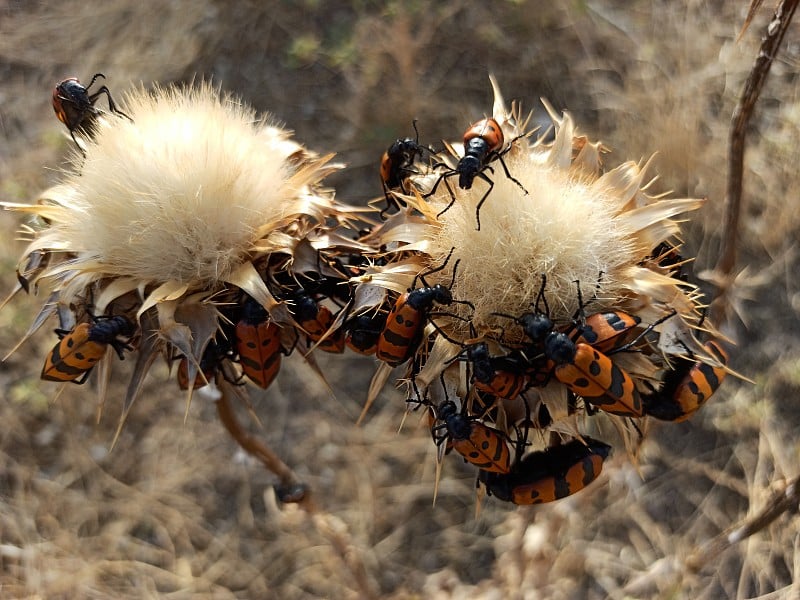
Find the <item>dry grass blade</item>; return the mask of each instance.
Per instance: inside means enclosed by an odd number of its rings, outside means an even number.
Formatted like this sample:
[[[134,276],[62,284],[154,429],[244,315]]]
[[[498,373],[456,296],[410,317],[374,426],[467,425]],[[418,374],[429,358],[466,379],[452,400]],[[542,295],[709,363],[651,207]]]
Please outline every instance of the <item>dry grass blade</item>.
[[[353,577],[359,591],[359,598],[372,600],[382,597],[374,589],[374,584],[367,571],[360,552],[354,544],[349,534],[347,526],[341,519],[326,513],[317,513],[312,516],[313,522],[319,533],[327,539]]]
[[[744,158],[747,128],[773,62],[798,4],[798,0],[784,0],[776,8],[774,16],[768,25],[756,59],[733,114],[729,140],[728,173],[722,243],[719,258],[715,267],[716,275],[721,280],[712,305],[711,314],[712,322],[720,323],[728,319],[728,297],[732,282],[731,275],[736,267],[737,247],[743,184]]]
[[[740,31],[737,37],[737,43],[747,30],[755,15],[763,3],[763,0],[752,0],[750,6],[749,6],[747,15]]]
[[[760,512],[738,524],[730,530],[719,535],[702,546],[695,549],[688,557],[685,564],[693,572],[697,572],[706,565],[712,564],[721,553],[767,527],[782,515],[789,512],[797,512],[800,507],[800,478],[796,478],[787,483],[784,488],[774,493]]]
[[[270,471],[276,474],[280,479],[281,485],[290,488],[303,487],[295,473],[271,450],[262,442],[245,431],[237,419],[231,401],[232,385],[220,378],[219,384],[220,396],[216,402],[219,418],[235,441],[239,444],[241,448],[260,461]],[[297,501],[305,504],[307,499],[304,493]]]

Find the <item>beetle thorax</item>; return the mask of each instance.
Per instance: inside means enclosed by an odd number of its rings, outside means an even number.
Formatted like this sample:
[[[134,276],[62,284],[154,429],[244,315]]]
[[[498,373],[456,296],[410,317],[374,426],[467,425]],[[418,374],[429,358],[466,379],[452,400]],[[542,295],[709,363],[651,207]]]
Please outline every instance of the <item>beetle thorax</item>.
[[[547,358],[560,365],[569,363],[574,360],[576,352],[576,345],[566,334],[558,332],[553,332],[546,337],[545,342],[545,354]]]

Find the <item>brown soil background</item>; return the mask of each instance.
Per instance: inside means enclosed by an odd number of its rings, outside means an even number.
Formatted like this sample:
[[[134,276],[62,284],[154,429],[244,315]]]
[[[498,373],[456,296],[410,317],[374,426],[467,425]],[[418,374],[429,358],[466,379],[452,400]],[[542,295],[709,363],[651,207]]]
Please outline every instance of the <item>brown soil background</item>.
[[[182,396],[164,368],[154,370],[115,450],[108,452],[121,406],[110,401],[98,425],[92,386],[69,386],[56,398],[57,386],[37,380],[41,364],[54,339],[42,332],[0,366],[0,596],[11,598],[681,598],[800,597],[798,517],[791,513],[692,573],[681,563],[692,550],[763,506],[771,491],[798,474],[800,358],[798,335],[798,186],[800,25],[795,22],[783,44],[748,133],[742,230],[739,234],[741,302],[727,332],[739,342],[731,366],[757,382],[753,385],[730,378],[708,406],[686,425],[651,424],[636,466],[620,447],[600,480],[587,491],[549,506],[520,509],[491,500],[475,518],[474,472],[455,458],[446,461],[437,503],[432,505],[435,453],[426,429],[413,418],[397,433],[404,407],[399,392],[385,392],[362,428],[354,426],[375,363],[365,358],[319,356],[336,394],[330,396],[297,357],[288,360],[276,384],[255,398],[264,438],[312,486],[320,511],[315,517],[273,501],[273,477],[238,451],[217,420],[213,403],[196,395],[185,423]],[[517,99],[543,117],[539,96],[572,113],[582,132],[611,146],[610,166],[656,153],[657,189],[710,200],[686,228],[686,255],[697,255],[696,273],[714,266],[719,242],[729,119],[770,14],[767,6],[739,42],[735,42],[748,2],[599,1],[558,3],[504,2],[179,1],[153,4],[119,0],[97,3],[63,2],[0,2],[0,194],[5,201],[27,201],[56,180],[70,142],[49,107],[52,86],[69,75],[85,79],[101,70],[117,95],[133,85],[210,79],[285,122],[301,142],[320,153],[334,151],[350,168],[330,180],[342,201],[361,204],[381,194],[376,165],[392,140],[409,135],[415,117],[424,140],[457,139],[466,126],[492,109],[487,73],[496,74],[507,100]],[[0,312],[0,349],[10,350],[25,330],[40,300],[20,296]],[[22,244],[14,240],[20,217],[1,213],[0,282],[10,290]]]

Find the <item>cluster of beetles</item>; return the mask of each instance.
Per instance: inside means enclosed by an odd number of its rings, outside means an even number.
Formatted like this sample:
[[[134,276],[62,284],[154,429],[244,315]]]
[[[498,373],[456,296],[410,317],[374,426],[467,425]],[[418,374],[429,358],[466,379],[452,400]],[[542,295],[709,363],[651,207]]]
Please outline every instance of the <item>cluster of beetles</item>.
[[[552,420],[545,405],[530,406],[524,392],[556,380],[568,388],[570,410],[591,414],[601,411],[625,418],[652,417],[669,421],[684,421],[706,402],[725,378],[728,356],[719,341],[709,339],[703,347],[717,364],[695,357],[687,347],[688,359],[674,360],[647,394],[638,390],[629,374],[615,362],[615,354],[634,352],[653,342],[654,328],[673,314],[645,326],[639,317],[617,310],[591,311],[591,298],[585,302],[577,285],[579,310],[565,327],[550,318],[545,275],[532,309],[520,315],[496,315],[523,334],[514,339],[498,334],[492,347],[484,340],[453,340],[434,320],[443,307],[469,301],[454,299],[447,284],[428,285],[427,277],[446,268],[449,259],[418,274],[406,293],[389,292],[381,306],[351,315],[355,279],[371,263],[362,255],[334,256],[319,252],[320,272],[297,277],[285,268],[287,256],[274,254],[263,268],[265,282],[277,300],[284,301],[298,327],[278,326],[260,304],[237,289],[219,303],[221,331],[206,348],[194,380],[190,381],[187,357],[172,355],[180,389],[200,388],[220,376],[237,383],[246,380],[261,388],[268,388],[280,370],[282,357],[295,350],[372,355],[392,368],[406,364],[409,376],[409,409],[423,408],[428,414],[430,433],[442,456],[453,452],[478,469],[478,482],[491,497],[521,505],[553,501],[581,490],[598,477],[611,446],[585,435],[566,440],[555,434],[546,450],[530,450],[532,431],[546,431]],[[473,124],[463,135],[464,152],[454,168],[435,161],[436,151],[419,143],[419,136],[396,140],[381,157],[380,174],[386,205],[380,215],[404,208],[403,197],[414,189],[413,177],[423,168],[440,174],[426,196],[433,194],[441,183],[455,202],[451,179],[466,190],[479,178],[489,186],[476,208],[477,226],[480,230],[480,207],[491,197],[493,164],[521,188],[502,158],[514,142],[505,142],[500,125],[490,117]],[[59,340],[47,356],[41,376],[50,381],[82,383],[110,346],[121,357],[135,347],[137,326],[125,315],[91,315],[70,329],[57,329]],[[102,74],[96,74],[86,87],[73,77],[58,84],[53,93],[53,109],[74,138],[75,132],[91,137],[99,99],[105,95],[111,112],[120,114],[106,85],[89,92]],[[463,349],[452,363],[466,364],[465,398],[453,397],[442,373],[440,399],[433,401],[428,391],[421,393],[413,383],[436,336],[445,336]],[[678,249],[665,242],[653,250],[650,259],[674,278],[685,278]],[[502,403],[522,399],[524,418],[508,423],[501,414]],[[22,286],[27,289],[25,274],[18,274]],[[498,346],[505,349],[503,354],[491,353]],[[458,260],[452,268],[454,282]]]

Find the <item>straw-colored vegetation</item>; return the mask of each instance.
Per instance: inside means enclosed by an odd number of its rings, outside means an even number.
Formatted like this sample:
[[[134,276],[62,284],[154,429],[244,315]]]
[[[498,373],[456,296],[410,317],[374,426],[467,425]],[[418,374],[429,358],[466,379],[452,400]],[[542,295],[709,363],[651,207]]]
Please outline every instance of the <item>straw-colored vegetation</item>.
[[[473,469],[447,459],[433,507],[434,451],[426,425],[413,415],[397,433],[404,409],[403,396],[387,388],[362,426],[355,426],[374,366],[372,358],[317,356],[334,389],[331,395],[298,355],[287,359],[275,384],[254,399],[263,430],[251,422],[250,431],[267,441],[313,490],[314,512],[275,504],[272,475],[238,451],[203,394],[196,393],[187,416],[179,388],[160,364],[151,371],[112,452],[108,452],[122,408],[124,380],[113,382],[99,424],[92,385],[65,387],[37,380],[42,361],[56,338],[44,328],[0,366],[0,596],[33,598],[472,597],[564,598],[791,597],[799,595],[798,518],[790,510],[748,538],[713,555],[715,537],[761,511],[799,475],[800,303],[795,245],[800,224],[796,154],[800,136],[795,23],[769,76],[749,131],[735,311],[723,331],[738,342],[730,366],[756,381],[755,386],[730,377],[708,405],[685,424],[647,423],[647,438],[635,462],[619,450],[590,489],[548,506],[521,509],[487,498],[476,518]],[[737,43],[748,3],[577,2],[551,7],[538,3],[261,3],[183,2],[153,6],[117,0],[101,4],[68,1],[4,6],[0,27],[0,62],[4,75],[0,120],[0,189],[3,201],[26,202],[54,183],[72,143],[49,106],[51,87],[62,78],[103,72],[115,96],[141,84],[210,80],[285,122],[297,141],[320,155],[333,152],[350,167],[325,179],[340,201],[362,205],[382,194],[377,169],[381,154],[394,139],[411,135],[416,117],[422,143],[457,140],[467,125],[492,112],[486,74],[494,72],[507,99],[518,99],[545,123],[538,97],[569,111],[581,132],[613,149],[607,168],[657,154],[650,168],[661,177],[647,193],[670,192],[670,198],[709,198],[684,227],[685,255],[697,256],[697,275],[715,266],[718,255],[730,117],[772,9],[765,5]],[[43,300],[19,295],[0,312],[0,348],[10,350],[24,333]],[[3,289],[11,290],[22,243],[12,240],[20,215],[0,212]],[[622,450],[612,428],[598,433]]]

